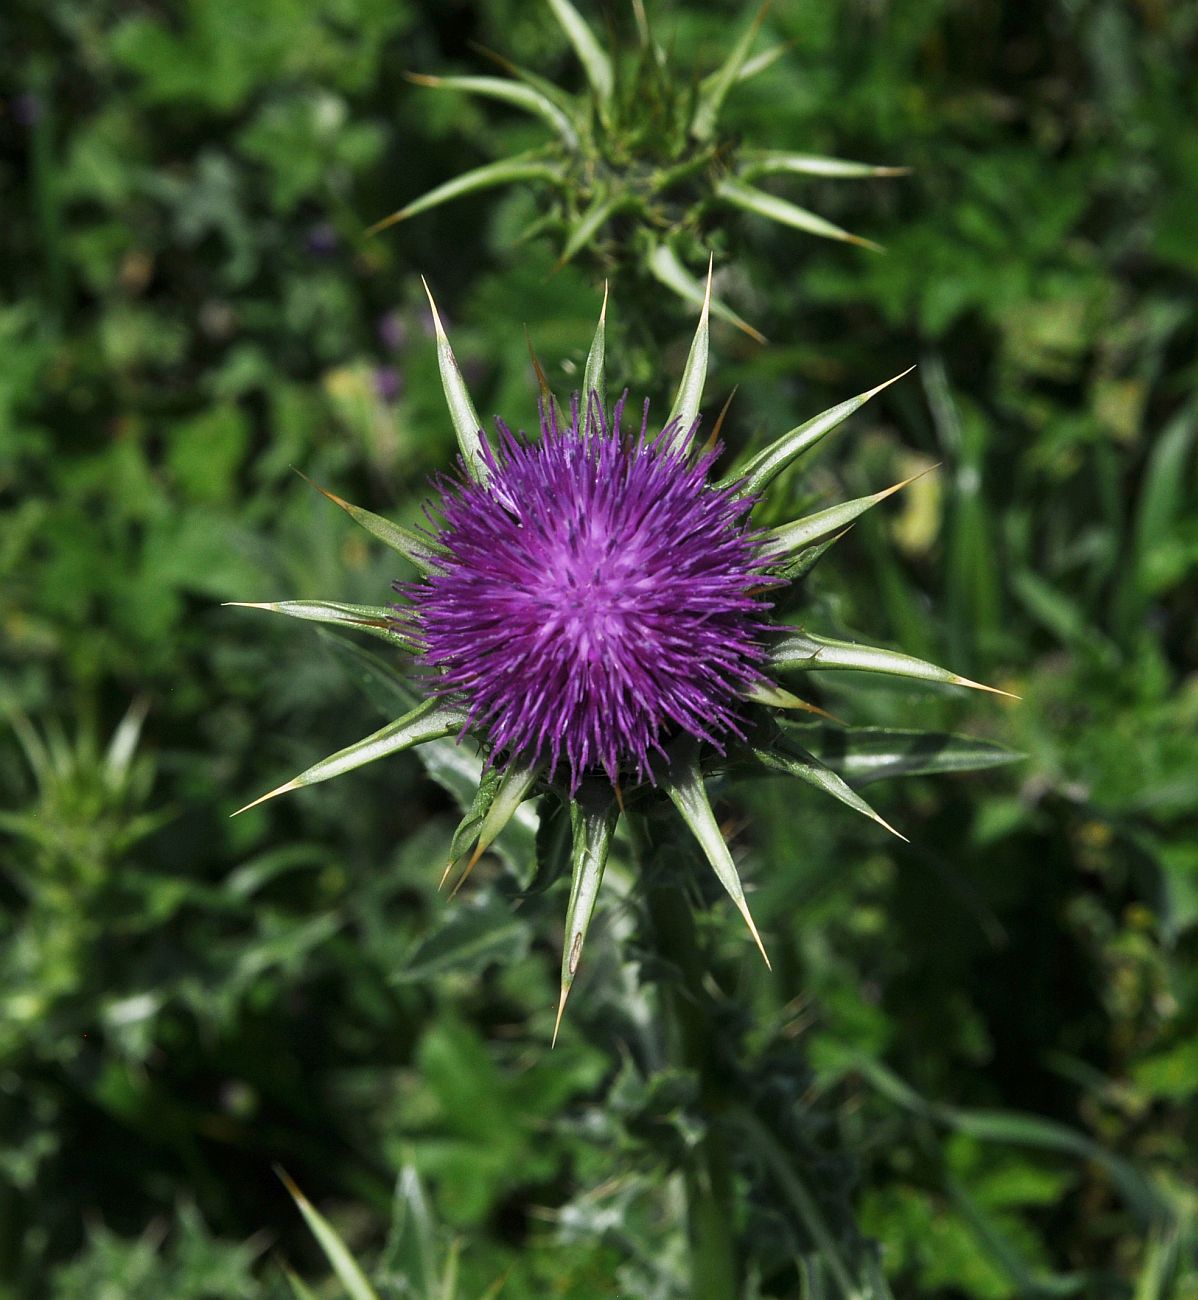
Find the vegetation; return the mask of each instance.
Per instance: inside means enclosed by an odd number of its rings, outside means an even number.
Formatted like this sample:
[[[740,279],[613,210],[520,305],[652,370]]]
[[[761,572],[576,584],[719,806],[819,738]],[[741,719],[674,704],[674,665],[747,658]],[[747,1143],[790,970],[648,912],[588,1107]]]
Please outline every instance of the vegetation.
[[[4,16],[0,191],[5,212],[0,331],[0,1296],[23,1300],[689,1296],[688,1179],[713,1132],[733,1132],[710,1203],[724,1216],[735,1286],[746,1296],[1198,1298],[1198,764],[1195,247],[1197,5],[1068,0],[1021,8],[997,4],[777,5],[761,18],[748,58],[784,49],[721,100],[718,131],[737,163],[767,149],[908,167],[909,176],[756,175],[744,183],[878,243],[883,254],[690,193],[625,260],[618,215],[559,263],[593,195],[530,178],[430,208],[372,237],[366,229],[459,174],[546,148],[546,123],[512,103],[408,83],[403,73],[496,77],[481,46],[586,100],[594,91],[554,5],[508,0],[267,0],[154,4],[13,0]],[[562,1030],[552,1051],[567,884],[532,872],[566,830],[555,817],[514,819],[454,899],[437,891],[466,792],[452,763],[402,755],[229,818],[246,800],[377,727],[394,691],[387,648],[222,605],[295,596],[385,604],[397,561],[291,471],[404,525],[419,523],[429,477],[455,454],[420,274],[429,278],[478,409],[533,428],[537,390],[522,327],[556,391],[579,386],[607,276],[620,283],[608,316],[607,381],[668,411],[698,310],[651,274],[663,246],[700,283],[706,246],[718,257],[705,428],[736,389],[721,431],[731,458],[917,363],[771,492],[770,525],[937,467],[855,525],[804,584],[804,625],[900,649],[1021,696],[1021,703],[863,674],[820,673],[816,702],[851,725],[963,734],[1022,753],[1021,763],[945,776],[912,745],[857,763],[870,802],[909,844],[787,778],[727,777],[712,794],[774,967],[764,969],[718,881],[680,871],[695,929],[653,903],[625,840],[615,844]],[[647,6],[675,105],[723,63],[754,15],[724,1]],[[593,30],[635,67],[639,7],[579,3]],[[675,978],[698,948],[706,971],[681,1007]],[[669,831],[647,825],[645,855],[670,858]],[[677,1052],[689,1016],[706,1058]]]

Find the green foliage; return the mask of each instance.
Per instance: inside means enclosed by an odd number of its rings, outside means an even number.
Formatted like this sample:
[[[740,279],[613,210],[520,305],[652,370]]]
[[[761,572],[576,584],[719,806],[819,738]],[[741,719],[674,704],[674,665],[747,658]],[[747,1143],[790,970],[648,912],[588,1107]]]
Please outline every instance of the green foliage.
[[[755,959],[717,877],[665,864],[692,899],[710,972],[695,1006],[719,1032],[707,1072],[669,1067],[664,1015],[683,957],[662,961],[626,838],[614,839],[557,1047],[551,1053],[571,850],[568,818],[514,816],[452,903],[436,892],[445,864],[481,826],[477,756],[444,739],[425,752],[453,801],[406,755],[228,820],[264,772],[297,773],[400,713],[388,645],[336,646],[314,625],[219,608],[230,599],[380,607],[408,568],[291,475],[335,484],[374,517],[416,526],[427,474],[454,454],[418,272],[430,275],[478,410],[532,423],[524,321],[558,392],[585,373],[605,263],[629,214],[565,196],[540,237],[527,188],[491,189],[368,241],[369,222],[472,167],[544,148],[554,128],[507,102],[405,84],[403,70],[478,74],[477,41],[583,99],[598,75],[547,7],[507,0],[434,7],[366,0],[140,7],[19,0],[5,11],[1,164],[0,459],[0,1292],[15,1299],[346,1295],[271,1164],[287,1168],[381,1297],[687,1296],[687,1224],[679,1206],[698,1151],[723,1144],[745,1294],[969,1298],[1047,1294],[1186,1300],[1198,1295],[1194,1182],[1198,940],[1195,439],[1193,4],[774,6],[717,118],[751,186],[886,246],[881,257],[725,207],[696,219],[719,256],[704,421],[741,385],[721,432],[732,457],[918,362],[916,376],[873,397],[797,476],[779,464],[773,526],[941,464],[888,506],[862,516],[802,585],[802,626],[896,647],[1016,692],[1020,705],[847,672],[795,672],[785,683],[844,720],[884,727],[890,738],[845,754],[824,724],[793,728],[799,744],[858,788],[878,762],[941,775],[870,785],[869,800],[910,846],[790,779],[726,776],[711,802],[775,970]],[[694,325],[652,281],[641,299],[612,297],[607,378],[669,408]],[[669,55],[671,103],[707,94],[749,21],[741,3],[647,7],[647,31]],[[1020,750],[1024,762],[945,776],[953,752],[893,748],[910,726]],[[769,150],[903,162],[909,179],[860,179],[762,157]],[[706,255],[681,235],[670,274],[700,299]],[[637,148],[681,139],[655,91]],[[773,340],[760,349],[726,324],[733,308]],[[611,50],[601,6],[578,2],[593,36]],[[553,273],[572,228],[591,217],[571,264]],[[611,110],[629,113],[637,83],[621,83]],[[640,39],[616,5],[622,42]]]

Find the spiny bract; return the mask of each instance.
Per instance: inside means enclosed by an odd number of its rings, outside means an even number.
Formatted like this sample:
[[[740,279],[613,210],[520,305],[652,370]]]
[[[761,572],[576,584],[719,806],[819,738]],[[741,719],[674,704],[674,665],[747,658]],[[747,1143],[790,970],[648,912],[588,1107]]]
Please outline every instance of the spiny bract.
[[[706,475],[716,453],[690,458],[691,431],[677,422],[650,439],[647,402],[638,436],[621,430],[622,398],[609,419],[593,394],[584,417],[576,395],[569,423],[562,425],[554,404],[542,405],[540,440],[518,439],[501,421],[499,454],[483,445],[487,480],[442,481],[438,543],[446,553],[423,582],[396,584],[413,609],[399,624],[412,632],[439,696],[465,704],[468,725],[482,728],[493,751],[544,764],[551,775],[564,763],[573,794],[586,770],[601,766],[614,786],[629,765],[637,780],[652,779],[654,754],[664,760],[663,740],[673,729],[720,747],[723,735],[743,736],[736,706],[744,690],[761,678],[766,557],[744,521],[753,502],[730,488],[712,488]]]
[[[704,778],[714,753],[724,762],[797,777],[886,826],[840,772],[808,750],[820,737],[786,721],[787,711],[822,712],[775,683],[776,674],[851,669],[993,690],[901,653],[823,637],[768,620],[771,592],[803,574],[851,522],[902,484],[764,531],[747,522],[753,506],[774,478],[888,384],[859,395],[792,429],[719,481],[709,479],[716,449],[696,452],[694,442],[707,367],[711,272],[702,311],[675,403],[656,438],[644,418],[636,435],[621,429],[622,399],[608,416],[604,375],[606,298],[584,372],[585,407],[576,400],[568,421],[559,420],[552,397],[543,398],[540,440],[517,437],[501,423],[498,451],[487,440],[430,295],[442,382],[461,453],[457,478],[441,478],[431,529],[412,531],[325,492],[361,525],[421,569],[421,580],[401,583],[402,606],[357,606],[325,601],[285,601],[256,606],[298,618],[350,627],[386,641],[424,670],[423,693],[409,680],[396,685],[415,705],[402,717],[308,769],[247,807],[414,746],[468,736],[479,743],[478,792],[454,839],[449,868],[464,861],[462,880],[527,798],[542,794],[568,803],[574,840],[560,1006],[572,983],[623,801],[654,783],[673,802],[762,949],[735,865],[709,803]],[[915,749],[901,755],[894,771],[964,770],[1010,761],[1012,754],[996,745],[958,737],[900,733]],[[857,755],[876,777],[879,734],[870,732]],[[853,732],[845,729],[831,748],[851,760]]]

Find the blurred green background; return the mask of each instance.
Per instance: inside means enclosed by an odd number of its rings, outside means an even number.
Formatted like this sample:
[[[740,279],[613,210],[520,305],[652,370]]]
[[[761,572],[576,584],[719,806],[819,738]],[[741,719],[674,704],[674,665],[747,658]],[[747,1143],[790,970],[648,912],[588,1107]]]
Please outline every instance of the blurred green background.
[[[365,227],[456,172],[539,142],[542,132],[506,109],[408,85],[403,71],[486,71],[485,45],[574,87],[580,76],[561,31],[529,0],[7,0],[0,31],[0,1297],[73,1300],[195,1300],[346,1294],[271,1165],[280,1164],[330,1219],[383,1296],[685,1296],[676,1164],[694,1118],[670,1074],[656,1071],[634,880],[613,869],[558,1047],[550,1052],[564,893],[525,896],[531,834],[513,834],[452,903],[435,890],[458,811],[415,757],[401,757],[229,820],[237,806],[378,724],[360,660],[317,632],[220,602],[315,597],[386,601],[394,564],[291,472],[293,467],[371,509],[414,521],[430,474],[453,455],[418,274],[432,281],[479,408],[528,427],[536,409],[523,325],[560,391],[577,381],[602,287],[522,232],[537,209],[521,187],[478,195],[365,240]],[[775,190],[886,246],[882,256],[738,217],[721,291],[772,343],[715,327],[708,411],[740,385],[723,436],[737,450],[919,362],[919,369],[856,417],[792,497],[858,495],[936,462],[941,468],[856,529],[822,564],[810,594],[826,622],[1018,692],[1022,704],[859,681],[825,687],[826,706],[854,723],[948,727],[1014,745],[1027,759],[993,773],[878,784],[870,796],[909,847],[831,803],[776,783],[726,787],[721,802],[775,967],[764,972],[725,901],[703,914],[738,1048],[795,1126],[814,1185],[836,1188],[900,1297],[1197,1297],[1195,1151],[1198,1141],[1198,384],[1198,6],[1188,0],[1048,0],[1040,6],[942,0],[776,3],[761,39],[793,43],[784,58],[729,99],[730,125],[754,144],[912,167],[904,179],[780,181]],[[754,1251],[753,1295],[799,1296],[810,1231],[779,1191],[732,1207]],[[658,32],[684,75],[718,64],[744,11],[722,1],[652,6]],[[618,339],[636,305],[613,302],[608,374],[659,400],[677,379],[694,319],[681,305],[659,365],[621,365]],[[628,37],[631,15],[614,2],[580,6]],[[456,1291],[434,1281],[457,1259]]]

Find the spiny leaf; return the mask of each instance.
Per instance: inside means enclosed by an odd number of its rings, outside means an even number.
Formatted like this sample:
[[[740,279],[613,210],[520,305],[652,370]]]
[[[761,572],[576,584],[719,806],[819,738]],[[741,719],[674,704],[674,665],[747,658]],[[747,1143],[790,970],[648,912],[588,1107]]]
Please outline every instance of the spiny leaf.
[[[750,752],[763,767],[793,776],[830,795],[855,811],[871,819],[905,842],[907,838],[889,824],[838,775],[819,760],[799,747],[789,746],[772,748],[752,747]]]
[[[357,523],[373,536],[408,559],[414,564],[426,572],[431,572],[436,565],[438,550],[436,544],[415,532],[361,507],[352,504],[310,479],[300,471],[296,471],[301,478],[330,501],[346,512]]]
[[[546,768],[543,763],[514,758],[502,775],[489,807],[482,821],[474,850],[454,889],[455,895],[462,886],[483,854],[497,838],[529,795]]]
[[[752,684],[743,693],[743,698],[750,702],[777,709],[801,711],[826,718],[834,722],[842,721],[818,706],[804,700],[767,679]]]
[[[696,839],[720,881],[739,910],[768,968],[770,963],[758,931],[749,911],[738,872],[710,805],[698,760],[698,746],[689,741],[675,747],[669,772],[662,780],[663,787]]]
[[[826,552],[852,529],[847,528],[824,541],[804,550],[788,565],[780,570],[779,574],[791,584],[791,589],[795,590],[795,584],[799,583],[814,567]]]
[[[709,321],[713,268],[713,257],[709,254],[709,263],[700,317],[684,369],[678,392],[666,422],[667,426],[677,422],[680,431],[686,438],[689,447],[690,431],[698,417],[707,370],[709,350]]]
[[[727,178],[717,183],[716,192],[720,198],[738,208],[816,236],[850,243],[877,252],[884,251],[881,246],[867,239],[854,235],[822,217],[779,197]]]
[[[714,135],[720,111],[728,93],[738,79],[748,57],[751,48],[770,6],[771,0],[765,0],[752,22],[732,48],[724,62],[706,82],[701,89],[691,126],[691,134],[696,140],[707,141]]]
[[[584,785],[570,807],[572,835],[572,880],[567,912],[561,974],[561,989],[553,1036],[555,1044],[567,999],[578,968],[586,935],[592,916],[620,811],[609,790],[601,789],[596,782],[594,788]]]
[[[316,601],[293,600],[276,602],[224,602],[228,606],[267,610],[303,620],[345,626],[383,640],[406,651],[411,651],[415,648],[412,642],[393,627],[394,611],[387,606],[370,606]]]
[[[295,1202],[338,1278],[353,1300],[379,1300],[378,1296],[347,1247],[328,1221],[320,1214],[281,1167],[275,1165],[275,1170]]]
[[[844,502],[769,531],[763,542],[763,551],[773,563],[791,558],[803,550],[840,532],[854,520],[928,471],[923,472],[877,493]]]
[[[648,266],[654,277],[685,301],[701,306],[706,297],[705,288],[685,267],[671,248],[666,244],[657,244],[650,256]],[[764,336],[714,296],[709,304],[711,313],[725,320],[763,345],[766,341]]]
[[[552,81],[516,64],[504,55],[478,42],[470,41],[470,46],[511,76],[530,86],[559,109],[579,128],[585,124],[587,113],[578,100]]]
[[[591,239],[594,234],[618,211],[634,202],[629,196],[600,192],[570,232],[566,244],[558,261],[559,268],[566,265]]]
[[[748,181],[764,175],[783,173],[789,173],[834,178],[896,177],[909,174],[911,169],[906,167],[881,166],[816,155],[767,150],[742,153],[743,162],[738,173],[741,179]]]
[[[586,21],[569,0],[546,0],[557,20],[573,46],[600,105],[606,106],[611,99],[613,88],[613,72],[610,59],[599,43]]]
[[[487,471],[480,450],[481,441],[485,437],[482,425],[464,382],[461,372],[443,326],[427,281],[422,280],[432,313],[437,343],[438,363],[443,389],[458,442],[468,473],[478,482],[485,482]]]
[[[999,689],[981,684],[906,654],[852,642],[840,641],[796,630],[784,635],[770,647],[766,665],[772,671],[799,670],[848,670],[874,672],[925,681],[963,686],[1016,699],[1020,697]]]
[[[365,233],[368,238],[394,225],[445,203],[475,192],[519,181],[536,180],[560,181],[564,175],[563,165],[543,157],[524,156],[504,159],[472,169],[436,187],[368,228]]]
[[[840,729],[788,722],[782,723],[787,733],[796,736],[824,762],[833,766],[857,787],[889,777],[978,771],[1019,761],[1025,756],[993,741],[955,734],[875,727]]]
[[[462,710],[448,706],[435,698],[423,702],[407,714],[361,740],[341,750],[309,768],[285,784],[265,794],[237,811],[234,816],[282,794],[327,780],[388,755],[446,736],[465,726],[466,718]]]
[[[597,394],[600,407],[606,409],[605,355],[605,330],[608,299],[608,286],[605,281],[603,300],[597,326],[587,358],[584,371],[582,399],[584,407],[584,428],[585,426],[585,412],[592,392]]]
[[[828,434],[873,397],[912,371],[916,367],[911,367],[899,375],[825,411],[803,424],[792,429],[753,457],[747,464],[731,473],[722,480],[720,486],[727,487],[741,481],[741,491],[747,495],[759,495],[769,483],[798,457],[815,446]]]
[[[414,73],[404,73],[408,80],[416,84],[432,88],[455,90],[505,102],[539,117],[555,130],[569,149],[577,149],[580,139],[568,115],[540,91],[528,84],[485,76],[436,76]]]

